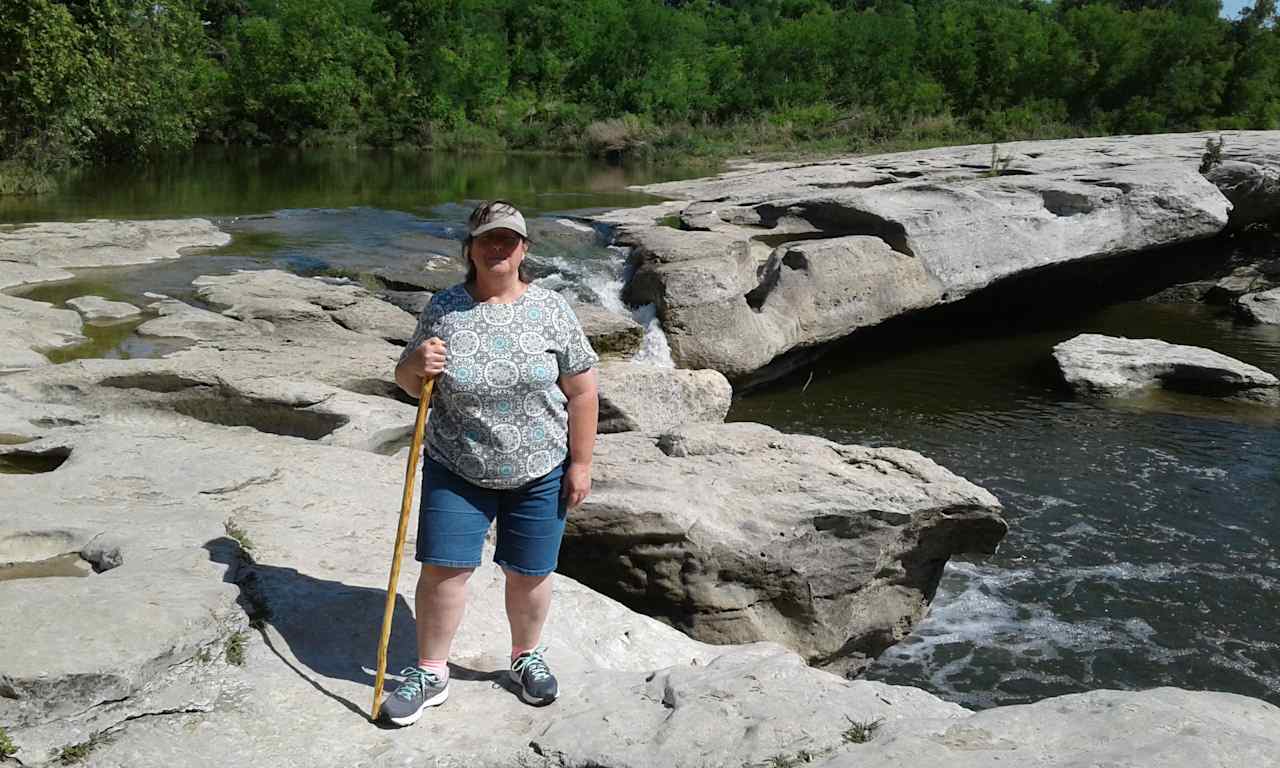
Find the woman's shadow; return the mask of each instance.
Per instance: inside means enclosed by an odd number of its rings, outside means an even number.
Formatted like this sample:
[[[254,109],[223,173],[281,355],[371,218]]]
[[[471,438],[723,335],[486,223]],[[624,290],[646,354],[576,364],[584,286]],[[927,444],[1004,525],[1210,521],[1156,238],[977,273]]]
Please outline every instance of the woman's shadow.
[[[213,561],[228,566],[225,579],[240,588],[239,602],[270,651],[316,690],[367,719],[369,710],[325,687],[325,679],[347,681],[368,687],[370,698],[375,681],[378,645],[385,608],[386,592],[382,589],[352,586],[340,582],[311,577],[292,568],[256,563],[245,557],[238,541],[222,536],[203,545]],[[403,595],[396,595],[387,658],[389,676],[417,660],[415,619]],[[450,677],[459,680],[489,680],[508,688],[506,670],[486,672],[450,664]],[[276,647],[272,633],[265,631],[270,624],[288,646],[289,654]],[[395,689],[397,682],[388,676],[383,696]]]

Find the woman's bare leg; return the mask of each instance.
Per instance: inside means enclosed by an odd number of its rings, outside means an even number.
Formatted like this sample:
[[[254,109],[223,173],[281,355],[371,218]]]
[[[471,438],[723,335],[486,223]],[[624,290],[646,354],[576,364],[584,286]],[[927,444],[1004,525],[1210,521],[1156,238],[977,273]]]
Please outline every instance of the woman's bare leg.
[[[505,605],[511,632],[512,647],[520,649],[531,649],[538,645],[543,627],[548,615],[552,593],[551,574],[530,577],[504,568],[506,578]]]
[[[474,568],[456,568],[424,564],[418,581],[415,598],[416,607],[418,652],[420,659],[448,659],[453,639],[461,623],[465,610],[467,581]]]

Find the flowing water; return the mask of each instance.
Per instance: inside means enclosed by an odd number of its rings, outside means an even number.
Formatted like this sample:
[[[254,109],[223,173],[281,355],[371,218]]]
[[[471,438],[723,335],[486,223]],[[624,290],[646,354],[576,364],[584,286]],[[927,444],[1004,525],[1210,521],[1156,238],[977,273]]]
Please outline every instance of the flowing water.
[[[1055,382],[1048,356],[1053,344],[1087,331],[1207,346],[1280,374],[1280,329],[1239,326],[1210,306],[1147,304],[1076,281],[1028,286],[972,305],[977,309],[943,309],[858,334],[839,349],[777,384],[738,396],[730,416],[848,442],[913,448],[993,492],[1004,505],[1011,532],[996,556],[986,561],[954,561],[948,566],[927,621],[872,666],[870,678],[924,687],[969,706],[985,707],[1094,688],[1142,688],[1160,685],[1236,691],[1280,703],[1280,422],[1276,410],[1185,396],[1156,396],[1103,405],[1076,401]],[[477,158],[409,154],[313,151],[276,153],[199,153],[176,163],[87,173],[55,197],[0,201],[0,223],[95,218],[208,216],[234,235],[230,246],[131,268],[78,270],[76,280],[14,291],[56,304],[87,292],[144,306],[155,292],[195,302],[190,279],[240,269],[282,268],[303,274],[348,274],[382,288],[432,287],[452,274],[468,200],[505,196],[528,210],[535,240],[530,258],[543,284],[619,312],[624,257],[583,219],[591,210],[650,202],[624,185],[703,173],[707,169],[624,169],[560,158],[491,155]],[[89,329],[90,344],[52,354],[56,361],[82,356],[152,356],[168,351],[161,341],[138,337],[130,324]],[[1225,262],[1241,244],[1216,240],[1181,258]],[[665,339],[651,333],[645,355],[661,361]],[[632,314],[651,324],[652,307]]]
[[[1008,304],[1018,289],[984,301],[979,309],[938,310],[851,338],[840,349],[776,385],[737,398],[730,419],[765,422],[781,429],[816,434],[838,441],[913,448],[997,495],[1011,528],[997,555],[985,561],[951,561],[927,618],[907,640],[886,652],[869,670],[868,678],[923,687],[973,708],[1018,703],[1095,688],[1144,688],[1161,685],[1232,691],[1280,702],[1280,419],[1277,409],[1182,395],[1151,396],[1104,404],[1078,402],[1056,382],[1050,356],[1053,345],[1085,331],[1209,347],[1280,375],[1280,327],[1242,326],[1210,306],[1154,304],[1089,294],[1079,284],[1044,287],[1068,294]],[[1196,248],[1232,248],[1218,241]],[[1280,256],[1280,239],[1268,245]]]

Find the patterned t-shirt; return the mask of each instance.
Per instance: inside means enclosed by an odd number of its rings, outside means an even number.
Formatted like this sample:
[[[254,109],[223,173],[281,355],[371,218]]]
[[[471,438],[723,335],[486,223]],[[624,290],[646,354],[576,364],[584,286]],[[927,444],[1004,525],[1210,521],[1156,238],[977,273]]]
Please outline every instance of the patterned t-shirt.
[[[401,359],[429,337],[440,337],[447,345],[445,369],[436,382],[426,433],[427,455],[474,484],[491,488],[515,488],[546,474],[565,460],[568,450],[567,399],[557,384],[560,376],[580,373],[593,367],[599,360],[566,300],[556,293],[533,284],[514,303],[477,303],[461,283],[436,294],[420,316],[417,327]]]

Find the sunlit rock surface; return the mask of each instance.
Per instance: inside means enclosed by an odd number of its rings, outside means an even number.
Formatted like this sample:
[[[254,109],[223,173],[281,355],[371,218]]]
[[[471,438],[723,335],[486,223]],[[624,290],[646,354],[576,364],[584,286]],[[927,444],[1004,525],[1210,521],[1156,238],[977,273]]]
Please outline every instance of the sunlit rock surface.
[[[802,163],[749,163],[716,178],[648,185],[643,190],[677,199],[673,203],[602,215],[601,221],[615,225],[617,243],[632,246],[634,274],[623,295],[632,303],[655,303],[679,367],[717,369],[736,382],[758,380],[787,371],[805,350],[900,314],[958,300],[998,281],[1058,264],[1150,251],[1215,235],[1229,226],[1234,201],[1251,221],[1280,212],[1268,181],[1280,171],[1280,132],[1226,132],[1224,157],[1234,164],[1215,175],[1223,189],[1198,171],[1206,140],[1219,134],[1187,134],[980,145]]]

